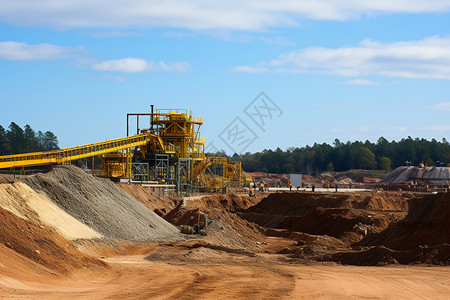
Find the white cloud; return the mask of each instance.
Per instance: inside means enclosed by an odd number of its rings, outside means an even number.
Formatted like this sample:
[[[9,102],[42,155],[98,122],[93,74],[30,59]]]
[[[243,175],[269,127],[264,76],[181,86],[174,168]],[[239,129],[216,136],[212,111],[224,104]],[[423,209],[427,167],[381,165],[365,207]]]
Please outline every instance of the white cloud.
[[[450,112],[450,102],[445,102],[447,103],[439,103],[434,105],[433,107],[434,109],[439,111]]]
[[[185,62],[159,62],[147,61],[143,59],[137,58],[125,58],[121,59],[115,60],[110,60],[98,63],[93,64],[92,68],[97,71],[110,72],[135,73],[145,72],[149,71],[158,72],[186,72],[189,68],[189,64]]]
[[[252,73],[261,73],[269,71],[269,69],[261,67],[242,66],[241,66],[237,66],[239,67],[235,67],[233,70],[237,72]]]
[[[298,73],[322,73],[350,77],[363,77],[372,75],[407,78],[429,78],[450,79],[450,38],[430,37],[422,40],[388,43],[384,43],[367,40],[362,41],[359,45],[351,47],[334,48],[307,48],[282,54],[277,58],[271,61],[258,63],[254,66],[240,66],[236,71],[256,73],[254,71],[260,69],[264,71]]]
[[[367,86],[371,86],[378,85],[378,83],[376,82],[364,79],[354,79],[356,80],[351,80],[341,83],[344,85],[356,85]]]
[[[264,36],[266,37],[261,37],[260,40],[267,44],[281,46],[294,46],[296,45],[295,42],[294,42],[287,38],[282,36],[274,36],[272,37],[268,36]]]
[[[97,38],[115,38],[134,37],[138,37],[142,36],[142,34],[137,32],[132,32],[112,31],[108,31],[106,32],[95,32],[90,34],[90,36]]]
[[[103,80],[115,82],[119,83],[123,83],[127,81],[127,78],[120,76],[101,76],[100,78],[104,79]]]
[[[431,125],[423,126],[417,129],[424,131],[422,132],[430,133],[435,135],[446,134],[450,133],[450,125],[447,125],[438,124],[434,125]]]
[[[19,42],[9,41],[7,42],[0,42],[0,59],[3,60],[29,61],[34,60],[50,60],[63,59],[71,56],[75,52],[81,50],[81,48],[62,47],[60,46],[48,44],[42,44],[30,45],[25,43]]]
[[[134,27],[171,27],[197,29],[259,30],[276,27],[296,26],[304,19],[319,20],[337,20],[341,21],[382,14],[407,13],[442,13],[450,10],[450,0],[381,0],[375,1],[345,0],[341,1],[331,0],[248,0],[244,1],[232,0],[225,1],[219,0],[119,0],[66,0],[62,1],[46,0],[35,1],[23,0],[1,0],[0,5],[0,21],[17,25],[34,26],[47,26],[65,28],[100,28],[111,27],[115,28]]]

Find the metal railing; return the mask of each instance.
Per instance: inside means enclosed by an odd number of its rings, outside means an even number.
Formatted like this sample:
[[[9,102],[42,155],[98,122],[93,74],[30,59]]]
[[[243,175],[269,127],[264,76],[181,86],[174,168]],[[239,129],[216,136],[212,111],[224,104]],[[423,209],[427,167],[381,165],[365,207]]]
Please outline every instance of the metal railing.
[[[56,164],[65,164],[71,161],[113,152],[146,144],[154,136],[145,133],[122,138],[116,139],[73,147],[50,151],[29,153],[12,155],[0,156],[0,169],[5,168],[21,167]]]

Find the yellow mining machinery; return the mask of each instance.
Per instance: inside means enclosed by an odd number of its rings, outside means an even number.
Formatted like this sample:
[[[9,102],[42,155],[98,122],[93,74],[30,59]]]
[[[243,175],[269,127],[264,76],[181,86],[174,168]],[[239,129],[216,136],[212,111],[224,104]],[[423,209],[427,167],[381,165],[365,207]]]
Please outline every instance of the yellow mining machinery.
[[[211,187],[218,188],[231,185],[236,186],[243,184],[245,179],[242,175],[241,163],[237,161],[230,161],[225,157],[206,157],[205,152],[205,139],[200,137],[200,128],[203,123],[203,117],[192,116],[192,111],[187,109],[159,109],[153,112],[153,104],[150,113],[135,113],[127,114],[127,137],[52,151],[28,153],[14,155],[0,156],[0,169],[29,167],[45,165],[66,165],[76,160],[96,157],[100,157],[103,168],[101,176],[112,178],[129,178],[133,180],[148,181],[157,180],[174,181],[179,189],[193,187]],[[139,120],[143,117],[150,117],[150,127],[141,129]],[[136,134],[129,136],[130,126],[130,120],[136,116]]]

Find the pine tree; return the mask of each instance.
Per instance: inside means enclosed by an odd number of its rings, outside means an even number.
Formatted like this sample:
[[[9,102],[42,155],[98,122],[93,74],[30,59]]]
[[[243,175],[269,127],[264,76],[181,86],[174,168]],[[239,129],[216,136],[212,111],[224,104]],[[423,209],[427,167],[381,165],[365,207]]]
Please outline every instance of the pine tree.
[[[6,155],[11,153],[5,129],[0,125],[0,155]]]
[[[24,128],[24,141],[25,151],[28,152],[38,151],[39,150],[39,146],[36,134],[34,130],[27,124]]]
[[[25,151],[24,148],[24,133],[20,126],[13,122],[11,122],[6,133],[7,138],[11,149],[11,153],[14,154],[22,153]]]
[[[59,149],[57,137],[50,131],[46,131],[44,135],[44,146],[46,149],[47,150],[54,150]]]

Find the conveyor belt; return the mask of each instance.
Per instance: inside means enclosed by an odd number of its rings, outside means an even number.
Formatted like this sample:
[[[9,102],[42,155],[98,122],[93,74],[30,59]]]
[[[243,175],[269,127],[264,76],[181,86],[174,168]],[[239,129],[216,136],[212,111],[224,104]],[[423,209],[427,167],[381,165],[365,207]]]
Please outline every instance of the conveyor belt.
[[[0,156],[0,169],[18,167],[26,167],[43,165],[62,164],[66,164],[74,160],[91,157],[126,149],[144,145],[152,140],[156,140],[157,143],[162,151],[164,151],[164,147],[161,139],[157,136],[145,133],[135,135],[101,142],[51,151],[20,154],[12,155]]]

